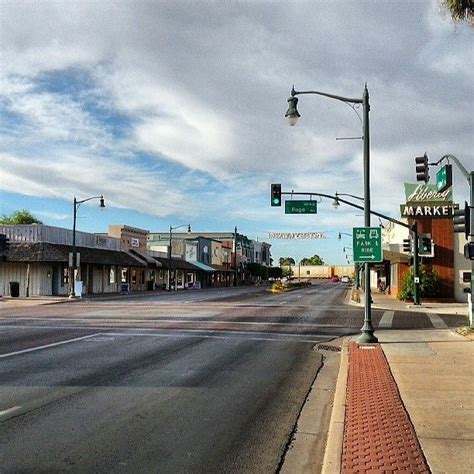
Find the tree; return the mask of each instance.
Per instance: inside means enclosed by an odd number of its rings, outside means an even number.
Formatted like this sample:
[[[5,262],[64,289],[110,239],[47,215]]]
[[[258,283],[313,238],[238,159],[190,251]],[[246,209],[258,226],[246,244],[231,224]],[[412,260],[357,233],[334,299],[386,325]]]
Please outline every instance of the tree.
[[[295,260],[291,257],[280,257],[279,262],[280,266],[288,266],[295,265]]]
[[[302,266],[309,265],[324,265],[325,263],[321,257],[318,255],[316,254],[309,258],[303,258],[300,263],[301,263]]]
[[[252,276],[264,280],[268,279],[268,269],[266,266],[256,263],[251,263],[247,264],[247,270],[250,274]]]
[[[268,270],[268,276],[271,278],[281,278],[283,275],[282,269],[278,267],[269,267]]]
[[[452,18],[455,22],[461,22],[465,21],[472,26],[474,25],[474,4],[472,0],[441,0],[441,4],[450,14]]]
[[[23,209],[24,210],[19,210],[14,212],[9,216],[4,214],[0,219],[0,224],[7,225],[37,224],[42,224],[43,222],[38,219],[34,216],[27,210]]]

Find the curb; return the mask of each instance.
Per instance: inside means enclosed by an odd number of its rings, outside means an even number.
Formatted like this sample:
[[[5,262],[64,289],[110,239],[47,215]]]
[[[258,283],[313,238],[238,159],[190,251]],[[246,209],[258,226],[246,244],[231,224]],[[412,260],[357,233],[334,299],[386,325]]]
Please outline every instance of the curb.
[[[344,338],[342,346],[341,358],[334,399],[333,408],[330,421],[326,446],[321,473],[324,474],[332,474],[341,472],[345,414],[346,404],[346,393],[349,357],[348,344],[349,338]]]

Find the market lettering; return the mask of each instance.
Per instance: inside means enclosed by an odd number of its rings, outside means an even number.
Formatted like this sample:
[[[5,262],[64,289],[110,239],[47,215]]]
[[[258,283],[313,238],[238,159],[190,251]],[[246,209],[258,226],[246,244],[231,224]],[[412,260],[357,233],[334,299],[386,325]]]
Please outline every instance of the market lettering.
[[[448,217],[453,215],[453,206],[444,205],[442,206],[421,206],[401,205],[401,216],[404,217],[429,216],[430,217]]]

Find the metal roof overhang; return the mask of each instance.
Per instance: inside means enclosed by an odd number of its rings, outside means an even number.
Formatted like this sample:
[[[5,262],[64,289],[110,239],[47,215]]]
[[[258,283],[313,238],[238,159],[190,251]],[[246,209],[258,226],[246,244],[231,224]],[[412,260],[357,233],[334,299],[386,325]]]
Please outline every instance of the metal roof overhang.
[[[196,261],[190,261],[188,262],[197,267],[201,270],[209,272],[214,272],[217,271],[213,268],[200,262]]]

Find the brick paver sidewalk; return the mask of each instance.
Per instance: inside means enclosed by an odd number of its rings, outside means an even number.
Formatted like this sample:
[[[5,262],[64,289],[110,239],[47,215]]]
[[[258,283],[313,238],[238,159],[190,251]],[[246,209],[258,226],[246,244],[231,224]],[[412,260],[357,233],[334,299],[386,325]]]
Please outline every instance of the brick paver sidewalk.
[[[346,406],[342,466],[342,473],[393,472],[430,473],[430,471],[411,422],[405,409],[384,354],[379,344],[374,345],[351,343],[349,347],[349,371],[347,383]]]

